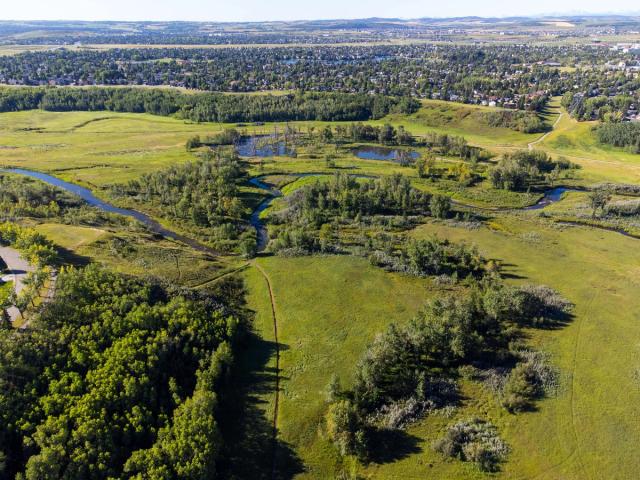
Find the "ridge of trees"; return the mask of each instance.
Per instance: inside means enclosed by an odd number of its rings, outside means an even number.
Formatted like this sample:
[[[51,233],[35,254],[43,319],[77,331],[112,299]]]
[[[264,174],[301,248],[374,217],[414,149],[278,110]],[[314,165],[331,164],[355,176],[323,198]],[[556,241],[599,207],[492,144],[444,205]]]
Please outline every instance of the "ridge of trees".
[[[420,106],[414,99],[376,95],[335,93],[300,93],[284,95],[228,95],[207,92],[190,94],[163,89],[117,88],[55,88],[37,87],[33,88],[0,88],[0,112],[20,111],[34,109],[42,109],[48,111],[108,111],[134,113],[146,113],[165,116],[174,115],[182,119],[198,122],[220,122],[224,123],[311,120],[326,121],[349,121],[378,119],[390,113],[412,113]]]

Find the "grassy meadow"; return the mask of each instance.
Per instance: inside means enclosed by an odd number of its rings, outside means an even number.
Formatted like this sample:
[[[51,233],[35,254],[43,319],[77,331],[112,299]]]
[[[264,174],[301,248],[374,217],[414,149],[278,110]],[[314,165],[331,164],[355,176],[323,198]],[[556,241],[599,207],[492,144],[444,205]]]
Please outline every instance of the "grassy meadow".
[[[428,224],[413,231],[415,237],[438,236],[477,245],[485,256],[502,261],[507,276],[514,283],[542,283],[557,289],[576,304],[574,320],[559,330],[530,330],[530,343],[549,354],[561,372],[561,386],[556,395],[540,402],[536,411],[518,415],[509,415],[492,395],[473,383],[463,383],[464,402],[451,419],[435,415],[408,429],[396,452],[391,452],[388,461],[370,465],[361,474],[371,478],[482,478],[486,477],[469,464],[447,460],[431,450],[431,445],[451,422],[477,415],[486,417],[496,424],[513,451],[496,478],[595,479],[606,471],[609,478],[630,478],[639,466],[631,440],[640,436],[640,427],[628,419],[639,413],[629,406],[639,404],[640,392],[634,373],[638,365],[638,346],[640,301],[635,293],[640,286],[640,255],[637,251],[637,241],[614,233],[579,227],[559,227],[545,223],[533,214],[523,214],[519,217],[500,217],[479,230],[468,230],[441,223]],[[356,361],[367,343],[390,322],[407,322],[439,288],[427,281],[379,271],[360,259],[336,257],[285,259],[275,257],[258,260],[273,282],[280,344],[284,347],[281,358],[282,377],[278,425],[281,440],[292,447],[308,469],[298,478],[329,478],[343,467],[322,432],[323,392],[334,371],[348,386]],[[250,304],[259,310],[267,289],[253,269],[246,272]],[[264,338],[272,338],[272,325],[262,322]]]
[[[32,222],[39,231],[56,243],[72,263],[82,264],[92,260],[133,275],[162,277],[171,282],[192,287],[210,286],[224,276],[237,275],[247,286],[247,308],[254,312],[254,331],[239,361],[241,371],[237,392],[237,415],[222,430],[234,428],[230,465],[223,466],[230,478],[271,478],[272,456],[270,430],[276,421],[278,444],[275,460],[277,478],[334,478],[343,472],[375,479],[471,479],[488,478],[552,480],[634,478],[640,466],[635,444],[640,435],[640,385],[637,374],[640,364],[640,256],[638,240],[595,228],[562,226],[539,212],[490,211],[479,228],[463,228],[453,221],[431,221],[412,230],[409,235],[418,238],[435,236],[476,245],[484,256],[500,261],[508,282],[545,284],[557,290],[576,305],[572,321],[558,330],[527,330],[530,345],[549,354],[562,375],[558,393],[537,403],[534,411],[511,416],[493,395],[474,382],[461,381],[462,403],[450,416],[431,415],[400,434],[388,456],[364,467],[342,460],[326,436],[323,418],[326,409],[325,388],[335,372],[346,388],[352,383],[355,365],[370,341],[390,324],[408,322],[430,298],[455,287],[384,271],[357,257],[334,255],[292,258],[264,255],[248,263],[238,257],[211,257],[171,241],[124,229],[64,225],[56,223]],[[0,166],[41,170],[96,190],[195,158],[185,148],[186,139],[195,135],[208,136],[233,125],[188,123],[174,118],[106,112],[28,112],[0,114]],[[460,135],[495,154],[527,147],[532,143],[556,157],[564,156],[583,167],[562,181],[583,186],[602,181],[633,182],[640,180],[640,156],[596,144],[589,123],[577,123],[561,112],[556,98],[545,115],[549,124],[559,121],[551,134],[529,134],[489,126],[478,121],[487,108],[427,100],[413,116],[392,115],[373,124],[391,123],[417,135],[432,132]],[[297,178],[292,174],[341,172],[378,176],[400,173],[410,177],[415,188],[445,194],[462,203],[483,207],[522,207],[536,202],[541,194],[497,191],[484,182],[463,188],[455,181],[419,179],[415,170],[392,162],[358,160],[349,149],[314,152],[302,149],[297,158],[250,159],[247,166],[251,176],[266,176],[287,195],[318,177]],[[477,415],[494,422],[512,451],[498,473],[484,474],[471,464],[445,459],[430,447],[450,423]],[[586,203],[585,192],[571,192],[547,211],[557,215]],[[324,126],[322,122],[297,122],[300,128]],[[329,166],[324,158],[327,153],[335,154],[335,166]],[[440,157],[438,167],[445,168],[455,160]],[[248,130],[272,131],[273,124]],[[258,195],[259,191],[246,186],[245,193]],[[276,341],[280,350],[278,367]]]
[[[608,181],[625,183],[637,183],[640,179],[640,156],[615,147],[599,144],[592,131],[597,122],[579,122],[571,118],[565,112],[553,131],[541,142],[535,146],[555,156],[563,156],[582,167],[583,174],[586,180],[592,182]]]

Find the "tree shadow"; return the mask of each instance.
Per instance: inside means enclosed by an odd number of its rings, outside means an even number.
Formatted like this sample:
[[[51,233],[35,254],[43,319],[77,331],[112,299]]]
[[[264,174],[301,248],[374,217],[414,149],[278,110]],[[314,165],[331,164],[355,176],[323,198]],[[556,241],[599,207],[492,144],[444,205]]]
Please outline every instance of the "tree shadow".
[[[526,279],[527,277],[518,274],[513,272],[517,267],[517,265],[510,263],[502,262],[498,259],[490,259],[500,263],[500,274],[502,278],[507,279]]]
[[[88,265],[91,261],[90,257],[83,256],[63,247],[55,246],[58,254],[56,261],[57,266],[67,265],[71,265],[80,267]]]
[[[276,394],[278,373],[274,367],[269,366],[269,362],[276,354],[278,346],[275,342],[266,341],[251,331],[238,350],[237,365],[227,388],[225,396],[221,403],[219,422],[224,441],[224,458],[219,467],[220,477],[233,480],[274,479],[287,480],[304,471],[303,464],[290,445],[274,437],[273,404],[269,404],[265,397]],[[279,344],[279,349],[283,352],[287,347]]]
[[[548,330],[550,331],[562,329],[572,323],[575,317],[572,313],[565,312],[560,310],[556,310],[548,314],[548,316],[542,322],[538,322],[534,321],[527,325],[532,328],[539,330]]]
[[[369,458],[373,463],[382,464],[395,462],[406,458],[412,455],[421,453],[423,450],[421,446],[423,440],[402,430],[382,429],[372,432],[369,441],[370,449],[369,454]]]

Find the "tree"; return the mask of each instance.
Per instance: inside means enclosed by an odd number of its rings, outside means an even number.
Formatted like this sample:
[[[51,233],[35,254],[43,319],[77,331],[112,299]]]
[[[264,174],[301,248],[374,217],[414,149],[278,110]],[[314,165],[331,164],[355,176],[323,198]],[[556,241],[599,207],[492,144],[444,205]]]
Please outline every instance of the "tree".
[[[540,392],[536,384],[537,380],[535,372],[528,363],[519,363],[511,372],[506,383],[504,390],[504,397],[502,402],[505,408],[510,412],[514,413],[526,410],[530,405],[531,400],[535,398]]]
[[[331,250],[334,239],[334,231],[333,227],[330,223],[326,223],[321,226],[319,233],[320,248],[322,252],[327,252]]]
[[[424,178],[426,175],[426,161],[425,159],[421,157],[416,160],[415,164],[417,172],[419,178]]]
[[[559,166],[556,166],[553,170],[545,175],[545,177],[550,186],[553,188],[555,183],[556,182],[560,175],[560,170]]]
[[[367,448],[366,443],[366,436],[362,426],[363,422],[360,418],[356,406],[348,400],[340,400],[328,406],[330,407],[326,416],[327,431],[330,438],[338,448],[342,455],[356,455],[361,458],[366,457]]]
[[[333,140],[334,136],[331,127],[327,125],[321,132],[322,141],[325,143],[329,143]]]
[[[446,219],[450,215],[451,209],[451,201],[450,197],[443,195],[434,195],[431,199],[429,206],[431,213],[435,218]]]
[[[248,259],[256,256],[258,248],[256,236],[254,232],[247,232],[241,236],[239,245],[239,249],[242,256]]]
[[[188,151],[192,151],[192,150],[201,146],[201,141],[200,137],[197,135],[189,138],[186,143],[186,150]]]
[[[428,153],[427,155],[418,159],[415,163],[417,170],[418,176],[421,178],[431,177],[434,173],[435,163],[435,157],[432,153]]]
[[[591,191],[588,196],[589,202],[592,209],[592,218],[595,218],[599,208],[603,213],[606,206],[611,199],[611,194],[608,189],[604,188],[598,188]]]

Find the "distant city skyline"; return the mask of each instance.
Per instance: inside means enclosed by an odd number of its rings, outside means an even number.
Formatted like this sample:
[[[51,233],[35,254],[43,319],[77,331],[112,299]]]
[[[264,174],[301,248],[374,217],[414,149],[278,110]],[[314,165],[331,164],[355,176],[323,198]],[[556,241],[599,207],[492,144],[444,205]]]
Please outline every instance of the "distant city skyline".
[[[298,0],[244,0],[235,2],[215,0],[141,0],[137,1],[123,0],[18,0],[5,2],[0,11],[0,20],[114,20],[133,21],[137,20],[166,21],[175,20],[231,22],[236,21],[256,21],[334,19],[348,19],[377,17],[390,18],[459,17],[471,16],[494,17],[586,14],[638,14],[640,8],[635,0],[611,0],[604,2],[593,0],[539,0],[535,2],[512,2],[506,5],[502,0],[487,0],[480,2],[473,0],[456,0],[448,2],[430,2],[422,0],[325,0],[321,2],[306,2]]]

